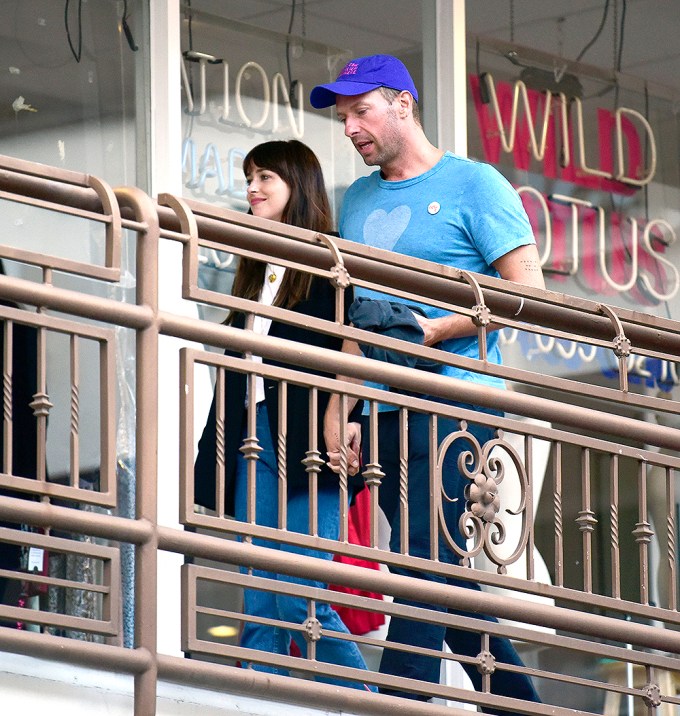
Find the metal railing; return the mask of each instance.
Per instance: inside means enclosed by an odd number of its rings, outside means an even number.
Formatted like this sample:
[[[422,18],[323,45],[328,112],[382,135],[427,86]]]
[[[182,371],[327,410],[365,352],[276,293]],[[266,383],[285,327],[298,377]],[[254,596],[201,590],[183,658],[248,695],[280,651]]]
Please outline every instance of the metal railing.
[[[84,578],[14,569],[0,570],[0,577],[31,587],[97,595],[97,613],[89,618],[53,609],[0,604],[0,621],[37,624],[42,632],[0,628],[0,649],[78,663],[89,663],[135,675],[135,714],[154,714],[157,679],[162,678],[365,713],[454,714],[451,708],[239,668],[238,662],[269,664],[314,678],[334,677],[517,713],[585,713],[608,696],[631,695],[651,712],[680,706],[670,675],[680,670],[675,473],[680,466],[680,430],[649,421],[651,414],[679,415],[679,402],[629,390],[629,367],[637,356],[673,362],[680,353],[680,323],[414,260],[403,266],[401,256],[164,194],[155,202],[135,187],[113,190],[97,178],[4,157],[0,159],[0,198],[104,227],[102,263],[91,263],[0,245],[0,258],[38,267],[38,281],[0,276],[0,299],[27,307],[3,306],[3,470],[0,474],[0,520],[25,529],[0,528],[0,543],[76,556],[94,567]],[[285,499],[280,500],[278,528],[255,524],[252,476],[250,520],[238,521],[224,511],[224,465],[216,454],[216,512],[194,506],[195,377],[213,370],[218,391],[228,371],[275,380],[283,407],[291,385],[309,390],[310,413],[316,415],[321,392],[365,400],[371,453],[363,473],[370,496],[369,544],[348,542],[347,465],[340,474],[340,539],[335,541],[285,530]],[[164,311],[158,302],[158,246],[165,241],[182,244],[182,299],[292,323],[301,319],[293,312],[202,289],[198,280],[199,250],[214,249],[312,272],[336,287],[335,322],[305,317],[306,328],[502,378],[514,388],[508,391],[296,343]],[[342,667],[315,659],[315,646],[321,638],[351,639],[366,649],[386,647],[384,638],[373,635],[320,634],[314,627],[315,605],[324,602],[479,633],[479,655],[411,648],[412,652],[473,665],[483,677],[479,692]],[[342,321],[351,286],[362,286],[469,315],[478,327],[479,357],[466,358],[360,331]],[[456,555],[456,564],[409,554],[408,470],[400,468],[399,549],[387,550],[380,527],[381,450],[397,450],[405,467],[407,418],[426,415],[432,449],[429,503],[432,546],[442,537]],[[197,624],[205,616],[236,623],[249,619],[234,606],[215,606],[214,596],[246,588],[297,594],[308,602],[308,620],[295,625],[261,617],[260,622],[304,633],[309,648],[303,657],[258,652],[206,637]],[[620,372],[616,389],[486,361],[487,332],[492,324],[610,352]],[[158,360],[161,335],[230,351],[227,356],[189,346],[178,350],[180,427],[177,436],[163,435],[163,446],[179,444],[180,529],[158,524]],[[116,347],[121,329],[135,333],[135,514],[123,514],[116,484]],[[27,326],[35,335],[37,373],[31,407],[35,421],[36,475],[14,474],[14,327]],[[64,379],[70,384],[69,473],[57,481],[50,476],[46,450],[51,402],[46,379],[46,340],[62,335]],[[157,653],[158,551],[182,554],[182,648],[192,659]],[[86,343],[98,369],[99,476],[96,485],[83,486],[79,468],[82,352]],[[446,501],[440,461],[455,440],[467,444],[464,473],[470,484],[464,524],[452,526],[441,518]],[[121,257],[126,237],[135,248],[136,297],[133,303],[59,285],[58,276],[71,275],[114,286],[122,280]],[[390,569],[434,574],[433,582],[252,545],[255,538],[378,562]],[[121,617],[121,548],[134,546],[134,646],[124,649]],[[493,694],[494,672],[528,673],[544,696],[545,704],[531,704]],[[253,568],[398,597],[397,602],[253,577]],[[381,446],[377,432],[379,404],[389,404],[401,415],[400,445]],[[488,645],[494,636],[509,637],[532,664],[524,667],[495,661]],[[320,449],[312,429],[307,464],[314,528]],[[257,448],[253,407],[249,407],[244,452],[254,470]],[[472,423],[492,426],[494,439],[480,445],[469,430]],[[643,674],[642,684],[617,680],[611,673],[630,666]],[[286,486],[285,433],[277,437],[282,496]],[[457,426],[442,442],[437,440],[437,424],[450,420]],[[233,426],[220,408],[218,443]],[[538,543],[550,580],[537,578]],[[536,509],[542,479],[552,497]],[[358,379],[390,385],[389,391],[363,386]],[[504,412],[504,416],[470,410],[472,404]],[[659,545],[659,568],[650,557],[652,543]],[[464,587],[470,581],[483,585],[483,593]],[[541,649],[554,655],[552,659],[533,658]],[[86,634],[84,641],[56,634]],[[495,616],[500,622],[478,619],[474,615]],[[276,364],[253,362],[256,354]],[[223,567],[199,565],[206,558]]]

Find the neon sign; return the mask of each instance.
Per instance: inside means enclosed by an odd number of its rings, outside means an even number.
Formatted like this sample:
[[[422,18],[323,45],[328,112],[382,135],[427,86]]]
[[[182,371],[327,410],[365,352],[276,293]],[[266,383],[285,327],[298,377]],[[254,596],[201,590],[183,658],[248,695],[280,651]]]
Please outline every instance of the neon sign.
[[[502,153],[511,154],[517,170],[528,171],[532,159],[542,163],[543,177],[591,190],[629,197],[651,182],[656,172],[656,141],[651,127],[645,118],[633,109],[621,107],[612,113],[602,109],[597,110],[597,136],[599,140],[599,168],[587,164],[583,109],[580,99],[527,89],[523,82],[497,84],[490,74],[470,77],[486,162],[498,164]],[[616,211],[608,211],[593,202],[563,193],[544,194],[530,186],[518,186],[536,235],[542,238],[541,260],[543,268],[558,281],[577,276],[590,292],[603,295],[625,294],[638,304],[652,305],[673,299],[680,289],[680,271],[663,255],[678,239],[670,222],[660,218],[641,219]],[[643,147],[648,147],[648,160],[643,162]],[[482,101],[481,82],[488,102]],[[518,122],[521,108],[524,122]]]
[[[181,77],[187,105],[185,112],[191,115],[205,115],[208,111],[207,80],[207,67],[212,66],[220,66],[222,70],[222,105],[215,121],[252,130],[261,130],[267,123],[271,114],[271,132],[275,133],[290,130],[296,138],[302,139],[304,135],[303,87],[301,83],[297,82],[297,120],[283,75],[277,71],[270,79],[262,66],[254,61],[248,61],[238,69],[234,82],[233,93],[238,121],[234,122],[232,118],[230,95],[231,91],[229,65],[222,59],[208,54],[192,51],[185,54],[181,60]],[[262,106],[259,117],[254,118],[247,112],[244,101],[245,94],[243,90],[244,82],[252,78],[259,80]],[[198,106],[195,100],[186,65],[187,60],[199,64],[199,83]],[[289,124],[283,125],[280,118],[281,103],[285,109]]]
[[[586,145],[582,101],[577,97],[568,100],[562,93],[554,97],[550,90],[543,92],[529,90],[521,80],[515,81],[511,102],[508,83],[503,83],[499,86],[503,106],[502,110],[494,78],[487,72],[482,79],[472,76],[473,89],[477,85],[475,95],[485,149],[489,162],[498,161],[498,149],[489,144],[495,140],[500,143],[504,152],[515,153],[518,168],[528,168],[521,154],[526,154],[525,147],[529,147],[532,155],[537,161],[546,162],[545,176],[555,176],[555,169],[547,164],[546,149],[555,147],[554,108],[555,103],[559,110],[562,157],[561,166],[565,169],[573,168],[574,144],[576,145],[578,159],[577,174],[568,173],[563,177],[580,184],[579,177],[598,177],[638,187],[648,184],[655,174],[657,153],[655,139],[651,127],[645,117],[633,109],[620,107],[612,114],[600,110],[598,119],[600,132],[601,168],[590,167],[586,164]],[[489,131],[489,121],[480,110],[481,101],[479,81],[484,81],[496,124],[496,131]],[[642,127],[649,147],[649,159],[646,167],[641,166],[641,142],[633,118]],[[611,155],[605,152],[609,146],[605,140],[609,131],[614,131],[616,166],[602,169],[611,162]],[[573,106],[576,116],[576,140],[572,139],[568,112]],[[525,123],[517,142],[517,126],[521,98]],[[537,137],[534,115],[541,115],[540,141]],[[503,118],[511,104],[509,126],[506,130]],[[624,137],[628,148],[629,161],[626,167]],[[605,190],[610,191],[613,187],[607,186]],[[554,150],[549,156],[555,157]]]

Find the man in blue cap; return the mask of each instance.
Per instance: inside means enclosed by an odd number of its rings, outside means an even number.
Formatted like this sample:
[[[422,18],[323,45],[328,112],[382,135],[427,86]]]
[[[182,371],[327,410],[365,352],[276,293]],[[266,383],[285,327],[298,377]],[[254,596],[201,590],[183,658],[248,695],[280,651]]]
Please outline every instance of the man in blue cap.
[[[429,143],[419,120],[418,92],[404,63],[390,55],[373,55],[348,61],[334,82],[314,87],[309,98],[314,108],[334,106],[345,131],[366,164],[380,169],[353,182],[345,195],[339,221],[341,237],[445,265],[541,288],[545,287],[533,233],[517,192],[493,167],[446,152]],[[430,655],[385,648],[380,667],[382,673],[438,683],[441,659],[432,655],[441,651],[445,639],[454,653],[471,657],[471,663],[462,664],[477,690],[482,689],[482,676],[474,659],[483,657],[479,634],[436,624],[391,617],[387,641],[431,650]],[[429,416],[410,412],[408,426],[409,555],[430,559]],[[378,433],[379,463],[384,475],[379,491],[380,505],[392,528],[390,550],[400,552],[399,463],[400,424],[398,411],[381,405]],[[415,315],[424,332],[424,343],[468,358],[479,358],[477,330],[469,317],[424,305],[425,316]],[[510,641],[492,636],[484,665],[491,666],[491,691],[495,694],[532,701],[539,700],[529,677],[503,668],[494,669],[494,663],[522,665]],[[465,549],[465,536],[460,533],[459,519],[465,510],[464,489],[469,480],[460,474],[457,455],[471,446],[467,440],[456,440],[447,450],[442,473],[443,487],[451,501],[444,499],[445,520],[458,545]],[[335,399],[326,412],[325,437],[331,464],[339,463],[339,409]],[[449,365],[442,367],[442,373],[488,386],[504,387],[502,379]],[[435,574],[391,567],[391,571],[440,583],[479,589],[477,584]],[[469,423],[466,428],[482,446],[496,435],[492,426]],[[439,442],[462,428],[458,421],[438,417]],[[488,333],[487,360],[501,363],[497,333]],[[455,564],[459,559],[441,537],[438,546],[439,562]],[[501,413],[467,404],[465,408],[478,411],[481,420]],[[405,690],[389,691],[408,698],[428,698]],[[367,289],[356,289],[357,296],[377,296]],[[505,714],[509,712],[487,708],[486,712]],[[358,347],[347,344],[346,350],[358,352]],[[396,603],[415,604],[404,599]]]

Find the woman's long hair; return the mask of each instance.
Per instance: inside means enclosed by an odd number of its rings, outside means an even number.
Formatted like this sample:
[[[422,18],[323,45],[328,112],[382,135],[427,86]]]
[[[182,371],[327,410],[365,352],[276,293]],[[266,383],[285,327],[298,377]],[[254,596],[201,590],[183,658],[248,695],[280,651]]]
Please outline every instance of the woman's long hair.
[[[296,140],[283,141],[269,141],[256,146],[245,156],[242,169],[247,176],[255,166],[275,172],[289,187],[291,194],[281,218],[282,223],[324,233],[332,231],[331,212],[321,167],[315,153],[304,144]],[[251,300],[258,300],[265,278],[266,263],[241,256],[236,273],[232,290],[233,295]],[[312,274],[288,268],[273,305],[291,308],[309,296]]]

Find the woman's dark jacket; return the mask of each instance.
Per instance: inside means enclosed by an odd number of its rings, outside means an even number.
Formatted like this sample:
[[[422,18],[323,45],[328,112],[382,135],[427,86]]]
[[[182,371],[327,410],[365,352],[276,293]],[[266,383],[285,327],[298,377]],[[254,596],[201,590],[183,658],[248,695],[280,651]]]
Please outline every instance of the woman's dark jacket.
[[[225,514],[234,515],[234,483],[237,459],[242,441],[245,416],[246,374],[226,370],[224,385],[225,415]],[[306,387],[289,384],[287,394],[287,466],[288,494],[308,488],[308,475],[302,462],[309,448],[309,391]],[[198,453],[194,468],[195,503],[214,510],[216,503],[216,401],[214,396],[211,407],[198,447]],[[292,308],[295,313],[333,321],[335,317],[335,289],[326,278],[313,277],[309,297]],[[340,350],[342,341],[336,337],[312,331],[301,325],[292,325],[273,321],[268,335],[322,348]],[[273,443],[277,445],[278,423],[278,382],[264,378],[265,398]],[[319,419],[317,447],[325,464],[326,449],[323,437],[323,418],[329,398],[329,394],[319,391],[318,396],[318,411]],[[350,496],[363,486],[363,478],[359,475],[349,478]],[[338,480],[338,476],[323,464],[318,480]],[[245,316],[240,312],[235,317],[232,325],[237,328],[244,328]],[[352,412],[351,419],[358,421],[363,404],[360,400]],[[302,369],[306,374],[329,375],[307,368]],[[282,366],[286,364],[264,359],[265,364]],[[225,355],[239,355],[228,350]]]
[[[38,353],[37,344],[38,333],[35,327],[17,322],[12,322],[12,365],[7,367],[4,363],[5,319],[0,321],[0,370],[11,374],[11,414],[13,423],[12,438],[12,460],[11,475],[35,479],[37,475],[37,455],[36,451],[37,431],[37,420],[31,404],[38,389],[37,380]],[[20,569],[22,546],[3,541],[0,545],[0,569],[15,570]],[[9,578],[0,577],[0,604],[10,604],[16,606],[19,594],[19,583]],[[0,492],[0,498],[4,496],[34,500],[29,494],[2,488]],[[0,524],[2,528],[19,528],[19,524],[2,520]],[[0,455],[4,455],[5,445],[4,431],[0,431]],[[19,308],[18,304],[5,300],[0,300],[0,305]],[[15,621],[0,621],[0,626],[17,626]],[[3,263],[0,259],[0,274],[5,275]]]

